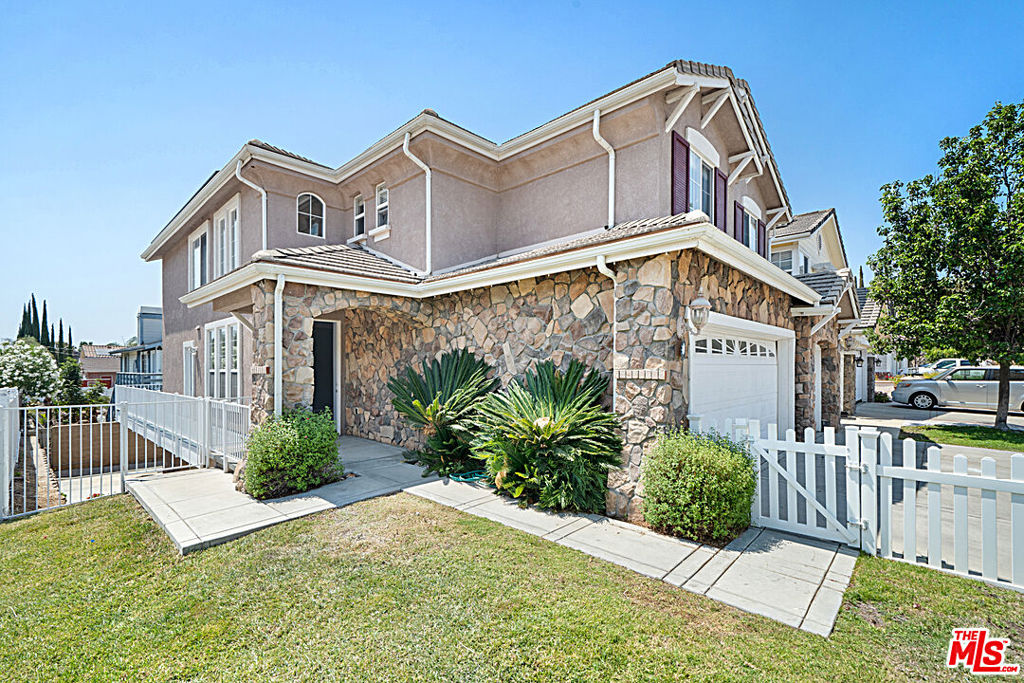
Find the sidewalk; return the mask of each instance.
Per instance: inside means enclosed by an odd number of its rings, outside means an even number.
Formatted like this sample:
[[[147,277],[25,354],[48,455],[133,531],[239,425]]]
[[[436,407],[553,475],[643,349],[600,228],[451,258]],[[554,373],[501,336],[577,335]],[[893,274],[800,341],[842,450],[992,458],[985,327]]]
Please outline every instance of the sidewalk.
[[[857,552],[838,543],[824,542],[766,529],[751,528],[723,549],[658,534],[642,527],[596,515],[545,512],[519,506],[516,502],[496,495],[490,487],[442,480],[407,487],[405,492],[512,527],[736,607],[825,637],[830,634],[856,561]]]

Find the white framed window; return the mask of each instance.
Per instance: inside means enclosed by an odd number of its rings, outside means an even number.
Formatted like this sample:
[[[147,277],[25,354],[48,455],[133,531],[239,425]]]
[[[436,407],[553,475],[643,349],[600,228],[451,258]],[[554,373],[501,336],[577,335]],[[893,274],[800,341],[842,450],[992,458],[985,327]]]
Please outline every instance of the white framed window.
[[[793,269],[793,250],[783,250],[771,254],[771,261],[774,265],[787,272],[792,273]]]
[[[360,194],[353,199],[353,236],[360,237],[366,234],[365,207],[365,203],[362,195]]]
[[[714,192],[715,178],[714,167],[691,147],[689,169],[689,210],[700,210],[709,216],[712,222],[715,222],[714,210],[715,204]]]
[[[196,374],[195,369],[196,350],[194,342],[188,341],[183,343],[182,350],[183,365],[182,374],[183,379],[182,388],[182,393],[186,396],[195,396],[195,378]]]
[[[758,246],[758,221],[756,217],[744,210],[743,213],[743,243],[756,253]]]
[[[298,194],[296,202],[297,226],[297,233],[323,238],[325,234],[325,202],[318,196],[309,192]]]
[[[205,328],[205,395],[213,398],[235,400],[241,396],[240,374],[241,358],[240,323],[224,320],[207,324]]]
[[[217,278],[239,266],[240,250],[239,242],[240,238],[240,207],[239,196],[237,195],[214,214],[213,225],[213,277]]]
[[[385,183],[381,183],[375,187],[375,200],[376,218],[375,227],[369,234],[376,239],[384,239],[390,234],[389,211],[389,190]]]
[[[189,240],[188,265],[188,290],[192,291],[208,283],[208,234],[209,222],[207,221],[197,230],[190,235]]]

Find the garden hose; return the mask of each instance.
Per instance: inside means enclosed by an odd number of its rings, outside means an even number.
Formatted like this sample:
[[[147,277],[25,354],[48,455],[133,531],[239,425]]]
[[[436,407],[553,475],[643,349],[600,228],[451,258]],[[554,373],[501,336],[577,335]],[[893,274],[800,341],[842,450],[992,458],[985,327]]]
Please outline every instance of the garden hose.
[[[459,473],[454,473],[449,475],[449,478],[456,482],[470,483],[480,481],[486,478],[486,472],[483,470],[474,470],[469,472]]]

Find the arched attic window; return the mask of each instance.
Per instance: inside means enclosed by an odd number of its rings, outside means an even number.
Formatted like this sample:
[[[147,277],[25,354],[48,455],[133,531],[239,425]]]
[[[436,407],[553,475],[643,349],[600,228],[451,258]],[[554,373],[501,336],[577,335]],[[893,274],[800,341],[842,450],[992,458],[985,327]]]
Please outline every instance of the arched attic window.
[[[313,193],[302,193],[297,196],[297,230],[300,234],[304,234],[323,238],[325,233],[325,204],[323,200]]]

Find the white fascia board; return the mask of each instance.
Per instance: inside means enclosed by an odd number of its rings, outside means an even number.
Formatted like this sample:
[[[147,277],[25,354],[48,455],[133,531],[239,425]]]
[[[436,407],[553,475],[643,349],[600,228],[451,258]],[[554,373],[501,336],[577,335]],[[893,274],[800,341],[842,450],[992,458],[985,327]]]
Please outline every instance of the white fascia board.
[[[246,161],[251,157],[249,144],[245,144],[231,159],[187,204],[178,211],[172,219],[157,235],[141,254],[141,258],[146,261],[150,261],[155,253],[204,205],[206,201],[230,180],[234,175],[234,171],[238,161]]]
[[[794,307],[789,310],[794,317],[814,317],[834,314],[837,308],[836,306],[828,305],[817,305],[805,307]]]
[[[531,277],[537,277],[594,266],[598,256],[605,256],[608,262],[614,262],[695,248],[776,288],[800,299],[817,301],[817,294],[798,281],[734,240],[724,235],[714,226],[706,222],[647,234],[614,242],[600,243],[573,250],[477,271],[429,282],[407,283],[314,270],[309,268],[266,262],[251,263],[181,297],[180,301],[190,308],[206,303],[263,279],[274,279],[281,273],[291,282],[421,299],[472,289],[488,287]]]
[[[816,306],[820,301],[820,295],[808,286],[716,228],[706,231],[702,235],[697,248],[711,256],[774,287],[803,301],[810,302]]]
[[[717,333],[728,335],[729,333],[774,340],[781,339],[795,339],[796,334],[794,330],[727,315],[711,311],[708,322],[701,331],[700,337],[705,337]]]

